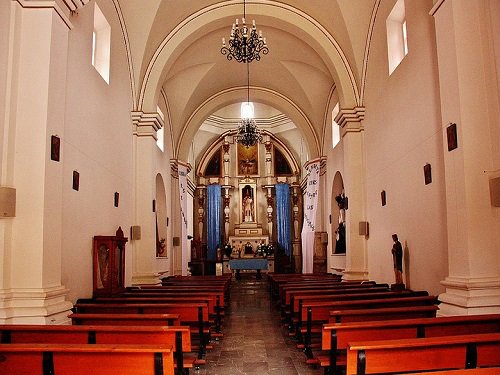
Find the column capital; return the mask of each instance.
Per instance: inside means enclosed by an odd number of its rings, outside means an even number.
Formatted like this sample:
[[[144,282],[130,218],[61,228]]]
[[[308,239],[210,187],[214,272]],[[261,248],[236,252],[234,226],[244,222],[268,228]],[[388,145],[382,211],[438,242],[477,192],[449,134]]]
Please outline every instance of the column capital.
[[[142,111],[131,111],[131,117],[133,125],[133,135],[140,137],[145,137],[149,136],[157,140],[157,131],[164,126],[164,121],[159,114],[160,113],[154,112],[146,113]]]
[[[187,166],[187,173],[189,174],[192,169],[192,166],[188,163],[181,161],[177,159],[170,159],[171,172],[171,176],[177,179],[179,177],[178,174],[178,169],[179,165],[182,165]]]
[[[19,4],[22,8],[29,9],[47,9],[52,8],[66,25],[71,30],[73,26],[67,14],[67,10],[66,13],[62,10],[57,1],[53,0],[12,0]],[[63,0],[64,5],[68,6],[68,3],[73,3],[73,0]],[[76,2],[86,1],[85,3],[90,0],[77,0]],[[73,11],[72,9],[68,7],[69,11]]]
[[[356,132],[363,131],[364,129],[362,122],[364,120],[365,112],[365,107],[356,107],[352,108],[344,108],[340,109],[339,113],[335,116],[334,121],[346,132]]]

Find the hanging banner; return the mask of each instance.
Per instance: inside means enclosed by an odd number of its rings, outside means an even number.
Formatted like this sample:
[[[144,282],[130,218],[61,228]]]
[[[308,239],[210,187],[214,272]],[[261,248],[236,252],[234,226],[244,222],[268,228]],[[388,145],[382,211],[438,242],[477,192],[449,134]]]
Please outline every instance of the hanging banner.
[[[188,256],[190,252],[189,247],[189,242],[187,236],[187,227],[188,223],[187,218],[187,166],[178,163],[179,189],[181,218],[181,265],[182,275],[187,275],[188,265]]]
[[[308,174],[306,190],[304,198],[304,218],[302,231],[301,235],[302,239],[302,273],[313,273],[313,267],[314,243],[314,238],[319,191],[320,161],[307,164],[306,169]]]

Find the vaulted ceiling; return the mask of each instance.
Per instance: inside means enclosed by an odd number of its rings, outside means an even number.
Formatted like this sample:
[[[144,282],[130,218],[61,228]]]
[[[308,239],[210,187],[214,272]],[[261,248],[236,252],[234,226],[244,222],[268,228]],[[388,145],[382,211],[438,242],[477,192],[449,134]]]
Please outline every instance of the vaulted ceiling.
[[[331,121],[331,110],[339,100],[343,108],[352,108],[363,105],[363,79],[371,28],[380,0],[247,0],[246,5],[247,24],[254,19],[266,38],[270,52],[259,61],[250,63],[250,98],[265,108],[271,108],[272,113],[281,113],[295,125],[305,141],[311,157],[319,156],[323,153],[325,128]],[[229,110],[246,99],[246,64],[228,61],[220,52],[222,36],[228,39],[232,23],[243,15],[243,1],[237,0],[218,1],[214,0],[114,0],[115,7],[121,15],[125,38],[128,45],[136,111],[155,112],[158,102],[167,110],[165,121],[171,129],[173,156],[186,159],[192,139],[207,118],[215,113],[224,113],[230,118]]]

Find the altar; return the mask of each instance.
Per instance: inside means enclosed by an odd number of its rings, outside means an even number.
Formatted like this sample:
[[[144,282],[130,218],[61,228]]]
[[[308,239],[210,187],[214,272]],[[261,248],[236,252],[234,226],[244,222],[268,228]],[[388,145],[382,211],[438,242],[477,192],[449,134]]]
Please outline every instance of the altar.
[[[268,259],[264,258],[243,258],[239,259],[233,259],[229,260],[229,264],[228,265],[230,270],[236,270],[236,279],[240,279],[240,270],[256,270],[258,279],[262,278],[261,274],[261,270],[268,270],[269,266]]]

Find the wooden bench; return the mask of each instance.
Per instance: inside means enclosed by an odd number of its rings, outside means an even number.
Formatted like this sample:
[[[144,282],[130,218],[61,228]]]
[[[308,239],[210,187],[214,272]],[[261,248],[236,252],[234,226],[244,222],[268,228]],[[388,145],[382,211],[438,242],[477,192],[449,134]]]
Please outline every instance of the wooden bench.
[[[321,348],[325,354],[314,356],[322,367],[329,367],[330,373],[338,372],[337,365],[345,366],[345,358],[348,342],[364,340],[376,340],[446,336],[480,333],[491,333],[500,332],[500,314],[457,316],[448,317],[373,321],[375,320],[347,323],[330,323],[323,325],[322,334],[322,343]],[[385,311],[380,313],[393,316],[390,312]],[[371,319],[368,314],[365,319]]]
[[[442,370],[461,369],[483,367],[500,366],[500,333],[434,337],[428,338],[388,340],[378,341],[352,342],[348,344],[346,375],[356,375],[413,372],[431,370]]]
[[[379,308],[402,307],[425,306],[433,305],[437,303],[437,298],[434,296],[409,296],[402,294],[398,297],[376,299],[353,300],[333,301],[323,301],[309,302],[302,305],[299,310],[299,319],[297,323],[296,333],[300,346],[302,341],[302,335],[304,335],[304,350],[309,359],[311,355],[311,344],[312,340],[313,326],[316,328],[315,333],[320,333],[322,324],[329,322],[330,316],[330,311],[335,310],[343,310],[362,309],[362,310]],[[305,320],[307,329],[303,330],[302,325]]]
[[[40,344],[26,343],[24,344],[0,344],[0,374],[5,375],[87,375],[92,373],[102,375],[170,375],[174,374],[173,348],[160,345],[120,345],[98,344],[93,345],[71,344]]]
[[[190,329],[186,326],[113,326],[67,325],[0,325],[0,344],[40,343],[50,344],[123,344],[158,345],[171,346],[175,348],[174,353],[175,365],[179,373],[183,374],[185,369],[192,368],[200,364],[196,357],[190,355],[191,349]]]
[[[456,370],[447,370],[437,371],[413,372],[410,374],[415,375],[419,374],[426,375],[500,375],[500,367],[489,367],[487,368],[464,369]]]
[[[223,291],[206,291],[202,292],[198,291],[181,291],[183,292],[167,290],[147,289],[136,289],[122,293],[115,298],[133,298],[137,299],[142,298],[149,298],[156,303],[164,299],[173,298],[178,299],[185,298],[185,301],[189,301],[190,297],[194,301],[200,298],[207,301],[209,308],[209,315],[215,319],[215,333],[221,333],[222,317],[224,316],[225,306],[225,299]],[[95,301],[110,300],[111,298],[104,299],[102,298],[96,298]]]
[[[180,326],[180,321],[179,314],[122,314],[100,313],[73,313],[68,316],[72,321],[72,325],[114,325],[135,326],[139,325],[150,326]]]
[[[140,293],[132,293],[132,295],[112,297],[100,297],[92,299],[79,299],[76,303],[118,303],[131,304],[136,303],[140,304],[181,303],[206,303],[208,307],[209,318],[213,318],[214,329],[218,336],[222,336],[221,331],[221,323],[222,319],[220,305],[219,307],[220,296],[217,294],[209,294],[191,295],[183,293],[175,295],[166,295],[162,293]]]
[[[349,295],[381,292],[386,292],[391,291],[387,288],[383,287],[373,287],[367,288],[363,287],[359,288],[350,288],[331,287],[333,288],[328,288],[305,290],[296,290],[294,289],[285,291],[285,298],[284,303],[281,304],[281,311],[283,318],[289,327],[290,331],[293,331],[293,320],[296,316],[300,304],[299,301],[304,298],[308,298],[310,295],[311,300],[315,300],[327,298],[334,299],[336,295],[340,295],[351,294]]]
[[[105,303],[76,303],[73,308],[75,312],[82,314],[94,313],[105,314],[178,314],[181,324],[191,326],[193,334],[197,334],[199,339],[199,354],[200,358],[206,354],[206,349],[210,336],[210,332],[208,310],[208,305],[205,303],[147,303],[143,304],[139,303]]]
[[[386,308],[376,308],[347,310],[336,310],[330,311],[330,323],[338,323],[355,322],[370,321],[402,319],[421,318],[428,318],[435,317],[439,307],[436,305],[424,305],[422,306],[390,307]]]
[[[298,315],[298,311],[300,311],[303,305],[308,303],[324,301],[366,300],[375,299],[400,298],[405,298],[423,296],[428,296],[428,293],[424,291],[413,291],[409,290],[397,291],[389,291],[391,290],[380,291],[376,289],[361,289],[362,292],[358,291],[351,293],[353,291],[348,291],[348,293],[325,292],[324,294],[314,294],[312,295],[308,294],[304,295],[300,293],[294,295],[293,294],[289,312],[289,318],[292,322],[296,321],[300,325],[302,321]]]

